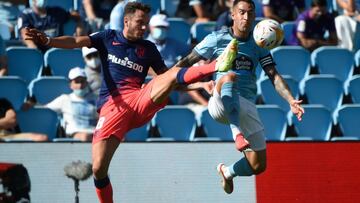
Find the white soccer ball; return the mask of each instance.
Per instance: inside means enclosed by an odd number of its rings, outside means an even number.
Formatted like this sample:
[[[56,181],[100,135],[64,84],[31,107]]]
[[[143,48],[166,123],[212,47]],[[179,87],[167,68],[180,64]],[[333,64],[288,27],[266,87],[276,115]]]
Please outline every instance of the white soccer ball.
[[[258,22],[253,31],[253,37],[255,41],[258,46],[269,50],[278,46],[282,43],[284,36],[284,32],[281,26],[277,21],[269,19],[265,19]]]

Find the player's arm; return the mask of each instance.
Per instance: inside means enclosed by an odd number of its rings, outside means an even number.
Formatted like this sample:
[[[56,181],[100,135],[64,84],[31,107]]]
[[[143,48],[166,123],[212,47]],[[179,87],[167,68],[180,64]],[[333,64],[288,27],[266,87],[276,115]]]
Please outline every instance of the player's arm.
[[[90,47],[91,45],[91,41],[89,37],[87,36],[79,36],[75,37],[69,36],[62,36],[53,38],[49,38],[46,34],[36,29],[26,28],[24,28],[24,30],[25,40],[29,40],[43,45],[52,47],[69,49],[76,48],[80,48],[86,46],[86,47]]]
[[[274,86],[275,89],[279,94],[281,96],[288,102],[291,108],[291,110],[296,116],[300,121],[305,110],[301,107],[300,103],[301,105],[302,100],[296,100],[293,96],[286,82],[282,77],[277,71],[274,65],[269,65],[263,68],[266,73]]]

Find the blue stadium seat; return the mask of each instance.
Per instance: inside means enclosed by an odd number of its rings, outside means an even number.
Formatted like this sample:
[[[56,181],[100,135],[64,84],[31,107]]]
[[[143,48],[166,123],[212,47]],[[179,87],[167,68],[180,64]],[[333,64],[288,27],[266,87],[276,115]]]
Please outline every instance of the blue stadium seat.
[[[329,141],[330,139],[332,124],[332,118],[331,113],[325,106],[321,105],[303,105],[305,112],[303,116],[302,121],[298,121],[295,115],[293,115],[293,123],[295,130],[298,135],[297,137],[287,137],[286,140],[289,141],[299,141],[310,140],[325,141]]]
[[[9,40],[11,38],[11,34],[9,26],[7,24],[0,22],[0,35],[3,40]]]
[[[192,38],[193,38],[198,42],[202,41],[206,35],[210,34],[211,32],[215,30],[216,24],[216,22],[212,21],[210,21],[208,22],[194,23],[191,28],[191,30]]]
[[[74,7],[74,1],[77,1],[75,0],[60,0],[62,1],[56,0],[47,0],[47,1],[46,5],[49,6],[55,7],[54,6],[60,7],[67,11],[69,11],[73,9]]]
[[[290,120],[291,116],[290,107],[287,101],[280,96],[275,89],[270,79],[266,77],[266,79],[262,80],[260,83],[261,90],[263,98],[265,104],[275,104],[277,105],[287,113],[288,120],[289,118]],[[291,91],[295,98],[299,98],[299,93],[298,82],[291,77],[287,75],[282,76],[287,83]],[[291,123],[291,120],[288,122]]]
[[[146,141],[146,140],[149,136],[150,126],[150,122],[138,128],[133,129],[127,133],[125,137],[125,141]]]
[[[360,104],[347,104],[340,107],[338,113],[338,118],[337,118],[340,129],[343,135],[342,137],[335,137],[331,139],[333,140],[360,140],[360,127],[359,123],[360,113]]]
[[[339,80],[333,75],[310,75],[304,82],[305,86],[304,90],[308,100],[309,104],[321,104],[325,106],[329,111],[333,113],[334,118],[336,118],[336,110],[341,104],[343,96],[343,88],[340,80]]]
[[[200,124],[202,127],[206,135],[206,137],[198,137],[193,141],[233,141],[232,133],[230,128],[229,125],[223,124],[216,121],[211,117],[208,111],[209,110],[205,110],[201,113],[200,118]]]
[[[360,75],[353,75],[349,82],[348,91],[347,91],[351,96],[353,104],[354,103],[360,104]]]
[[[19,126],[20,126],[21,132],[33,132],[46,134],[48,137],[49,141],[51,141],[57,136],[58,118],[57,113],[49,109],[45,108],[33,108],[27,111],[18,111],[17,114],[17,118]]]
[[[146,139],[149,141],[164,141],[162,140],[168,141],[170,140],[175,141],[190,141],[194,139],[196,128],[196,121],[194,112],[186,107],[182,106],[167,106],[158,112],[157,113],[152,120],[152,125],[157,127],[159,131],[161,138],[154,138]]]
[[[355,62],[355,66],[358,68],[360,68],[360,49],[355,53],[354,58]]]
[[[353,53],[346,49],[341,48],[333,46],[325,46],[318,48],[311,53],[311,65],[319,70],[319,74],[332,74],[336,76],[343,84],[345,89],[347,89],[348,78],[349,79],[353,72],[354,66],[354,58]]]
[[[6,53],[8,58],[8,75],[13,76],[18,76],[22,78],[26,83],[27,84],[32,80],[36,78],[40,75],[41,75],[41,71],[43,66],[43,56],[41,52],[39,50],[31,48],[23,47],[9,47],[6,49]]]
[[[281,46],[271,50],[271,52],[276,63],[276,67],[278,71],[281,75],[288,75],[290,76],[298,82],[300,83],[300,81],[308,75],[309,75],[310,69],[310,52],[300,46]]]
[[[289,44],[294,30],[296,25],[295,21],[289,21],[281,23],[281,25],[284,31],[284,38],[285,44]]]
[[[179,4],[180,2],[180,0],[170,0],[172,1],[166,0],[161,0],[161,10],[166,11],[166,14],[170,17],[175,17],[176,12]]]
[[[50,67],[51,71],[52,71],[52,75],[57,76],[69,77],[68,76],[68,71],[74,67],[84,67],[84,61],[82,55],[82,53],[80,49],[67,49],[51,48],[46,52],[44,56],[45,62],[45,66]]]
[[[76,20],[70,19],[63,25],[63,33],[64,31],[63,35],[73,36],[74,34],[75,32],[76,34],[76,29],[77,23],[74,21]]]
[[[169,24],[170,24],[169,27],[168,36],[186,44],[190,44],[191,38],[191,36],[190,31],[191,27],[184,19],[180,18],[168,18]]]
[[[258,113],[259,111],[259,116],[261,120],[264,125],[265,133],[266,140],[273,141],[283,141],[285,140],[287,125],[287,120],[286,113],[280,108],[276,105],[257,105]]]
[[[19,110],[24,102],[28,93],[27,85],[26,84],[24,80],[17,76],[3,76],[1,77],[0,78],[0,98],[5,98],[11,102],[15,110]]]
[[[161,4],[160,1],[162,0],[140,0],[141,2],[150,6],[151,8],[150,16],[151,16],[155,14],[160,12],[161,8]]]
[[[50,77],[41,77],[34,80],[33,80],[29,86],[30,88],[30,95],[35,97],[38,103],[44,105],[50,102],[54,99],[62,94],[67,94],[72,92],[69,86],[69,80],[64,77],[60,76],[52,76]]]

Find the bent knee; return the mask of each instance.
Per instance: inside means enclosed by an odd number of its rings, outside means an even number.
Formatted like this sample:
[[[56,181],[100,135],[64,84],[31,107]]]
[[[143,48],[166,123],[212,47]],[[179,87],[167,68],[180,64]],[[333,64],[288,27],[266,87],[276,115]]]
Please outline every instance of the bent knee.
[[[97,164],[93,164],[92,169],[93,174],[96,179],[101,179],[106,177],[107,175],[107,171],[105,167],[101,167],[101,166]]]
[[[254,164],[256,165],[252,166],[253,171],[255,175],[258,175],[262,173],[266,170],[266,163],[257,163],[259,164]]]

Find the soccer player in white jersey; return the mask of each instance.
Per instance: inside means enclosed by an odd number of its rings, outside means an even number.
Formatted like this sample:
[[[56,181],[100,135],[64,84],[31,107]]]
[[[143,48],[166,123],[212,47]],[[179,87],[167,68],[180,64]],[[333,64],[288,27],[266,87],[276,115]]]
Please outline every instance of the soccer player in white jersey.
[[[237,150],[242,151],[245,155],[243,158],[228,166],[221,163],[218,165],[217,169],[222,179],[222,186],[226,193],[232,193],[233,189],[233,178],[237,176],[248,176],[260,174],[266,170],[266,146],[263,125],[258,115],[255,103],[256,91],[257,93],[255,69],[259,62],[272,82],[276,90],[289,104],[293,113],[294,113],[300,121],[305,110],[300,106],[301,101],[295,99],[292,95],[287,84],[275,68],[275,64],[269,51],[257,46],[252,37],[252,30],[255,17],[255,6],[253,0],[235,0],[232,9],[232,18],[234,22],[232,27],[217,31],[207,35],[203,41],[198,44],[190,54],[178,63],[179,66],[188,66],[193,64],[202,59],[213,59],[220,55],[231,40],[235,38],[238,42],[238,51],[237,56],[230,71],[221,73],[216,73],[216,85],[212,96],[209,101],[208,109],[211,116],[217,121],[229,124],[231,129]]]

